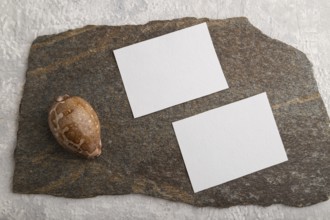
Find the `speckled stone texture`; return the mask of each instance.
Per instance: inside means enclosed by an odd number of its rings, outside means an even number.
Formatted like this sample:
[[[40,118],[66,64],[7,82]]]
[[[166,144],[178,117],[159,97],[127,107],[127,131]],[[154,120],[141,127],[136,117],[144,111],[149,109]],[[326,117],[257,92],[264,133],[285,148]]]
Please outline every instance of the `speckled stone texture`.
[[[145,25],[107,26],[89,26],[55,35],[38,37],[31,47],[25,87],[20,109],[19,124],[15,154],[15,166],[13,189],[16,193],[46,194],[76,198],[90,197],[98,195],[106,195],[137,193],[200,206],[225,207],[252,204],[266,206],[277,203],[301,207],[327,200],[330,194],[329,178],[330,138],[329,119],[313,77],[312,66],[304,54],[292,47],[266,36],[250,24],[246,18],[237,18],[222,20],[215,20],[187,18],[171,21],[154,21]],[[281,164],[195,194],[192,190],[171,123],[175,121],[260,93],[266,91],[268,95],[273,111],[289,160]],[[133,119],[132,114],[112,50],[199,23],[207,21],[210,33],[230,89],[179,105],[141,118]],[[58,146],[47,125],[47,112],[55,96],[65,94],[78,95],[89,101],[99,115],[102,127],[103,152],[100,158],[92,161],[86,161],[68,153]]]

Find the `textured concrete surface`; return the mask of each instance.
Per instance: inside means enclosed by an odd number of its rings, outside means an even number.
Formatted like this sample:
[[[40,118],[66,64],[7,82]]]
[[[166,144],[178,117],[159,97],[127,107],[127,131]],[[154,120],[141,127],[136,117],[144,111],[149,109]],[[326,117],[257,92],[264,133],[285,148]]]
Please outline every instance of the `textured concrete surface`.
[[[314,66],[314,72],[321,94],[329,113],[330,107],[330,63],[328,58],[330,54],[330,21],[329,17],[330,7],[330,2],[325,0],[314,2],[306,1],[224,1],[171,1],[161,2],[149,0],[133,1],[48,1],[15,1],[5,0],[0,2],[0,95],[0,129],[1,133],[0,144],[0,165],[1,169],[0,178],[0,219],[89,219],[93,217],[99,219],[151,219],[245,219],[327,219],[330,214],[330,201],[305,208],[291,208],[280,205],[274,205],[267,208],[263,208],[256,206],[239,206],[226,209],[198,208],[183,204],[136,195],[124,196],[103,196],[90,199],[77,200],[58,198],[47,196],[35,196],[19,195],[11,193],[12,178],[14,166],[13,154],[16,138],[18,109],[24,82],[28,51],[32,40],[39,35],[55,33],[89,24],[104,24],[111,25],[144,23],[150,20],[178,18],[186,16],[220,18],[239,16],[247,16],[252,23],[266,34],[289,44],[305,52]]]

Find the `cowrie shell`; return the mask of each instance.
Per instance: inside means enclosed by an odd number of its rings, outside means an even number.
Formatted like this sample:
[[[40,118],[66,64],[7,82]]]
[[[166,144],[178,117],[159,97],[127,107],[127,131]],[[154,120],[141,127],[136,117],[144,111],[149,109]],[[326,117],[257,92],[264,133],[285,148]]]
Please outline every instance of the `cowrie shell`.
[[[51,131],[57,141],[64,149],[88,159],[94,158],[100,155],[102,146],[101,140],[100,123],[97,114],[89,103],[81,97],[65,95],[63,96],[59,96],[49,110],[48,119],[48,123]]]

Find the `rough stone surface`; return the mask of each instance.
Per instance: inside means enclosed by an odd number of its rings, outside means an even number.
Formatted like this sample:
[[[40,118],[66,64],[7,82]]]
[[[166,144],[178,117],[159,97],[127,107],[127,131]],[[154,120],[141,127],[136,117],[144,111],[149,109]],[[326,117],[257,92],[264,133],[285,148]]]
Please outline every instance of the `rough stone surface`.
[[[30,51],[26,82],[20,110],[18,135],[15,153],[14,192],[20,193],[47,194],[67,197],[80,198],[106,194],[120,194],[137,193],[202,206],[228,207],[234,205],[252,204],[265,206],[278,203],[294,206],[305,206],[327,200],[330,193],[329,179],[330,141],[329,120],[313,76],[311,64],[303,53],[281,42],[271,39],[252,26],[245,17],[223,20],[215,20],[186,18],[172,21],[155,21],[145,25],[125,26],[89,26],[55,35],[39,37],[34,42]],[[275,118],[290,161],[195,194],[192,190],[172,127],[171,122],[260,93],[264,91],[268,94]],[[199,23],[208,20],[208,26],[219,58],[230,89],[195,100],[137,119],[133,118],[112,50]],[[55,97],[64,93],[80,96],[88,100],[101,117],[103,152],[100,158],[93,161],[85,161],[66,152],[59,147],[49,131],[47,123],[47,111]]]

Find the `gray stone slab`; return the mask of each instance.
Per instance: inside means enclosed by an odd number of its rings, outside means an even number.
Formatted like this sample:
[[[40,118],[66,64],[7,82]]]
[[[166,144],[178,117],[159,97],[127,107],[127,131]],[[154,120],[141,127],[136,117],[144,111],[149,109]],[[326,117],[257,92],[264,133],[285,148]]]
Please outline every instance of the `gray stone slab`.
[[[330,194],[330,137],[329,118],[319,93],[313,76],[312,65],[304,54],[295,48],[268,37],[250,24],[246,18],[237,18],[218,20],[185,18],[171,21],[154,21],[144,25],[106,26],[89,26],[55,35],[38,37],[31,46],[25,86],[19,114],[19,124],[15,154],[15,169],[13,181],[13,191],[17,193],[42,194],[74,198],[82,198],[100,195],[115,195],[137,193],[200,206],[228,207],[235,205],[259,205],[266,206],[277,203],[300,207],[306,206],[327,200]],[[194,194],[191,186],[171,123],[184,118],[252,96],[262,92],[267,92],[273,111],[289,160],[281,164]],[[230,88],[226,90],[160,111],[134,120],[112,50],[206,21],[207,22],[214,45]],[[102,155],[95,160],[88,161],[66,152],[57,144],[48,127],[47,120],[47,112],[55,97],[63,94],[78,95],[89,101],[100,117],[103,147]]]

